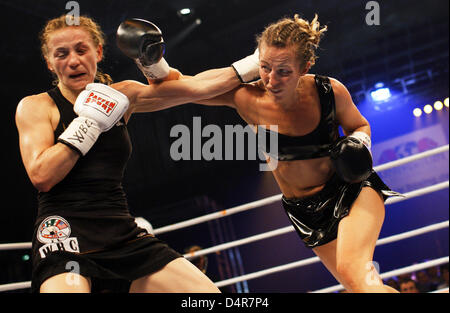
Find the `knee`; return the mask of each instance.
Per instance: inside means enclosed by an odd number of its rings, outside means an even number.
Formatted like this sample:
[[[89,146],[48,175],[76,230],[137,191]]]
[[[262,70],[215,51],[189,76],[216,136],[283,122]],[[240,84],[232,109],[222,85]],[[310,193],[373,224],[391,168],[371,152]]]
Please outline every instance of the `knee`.
[[[354,263],[344,260],[340,261],[338,261],[336,265],[336,270],[339,277],[342,282],[345,286],[347,288],[351,287],[353,288],[357,283],[356,274],[358,271],[356,267],[357,267]]]
[[[374,285],[379,285],[381,281],[378,275],[377,271],[371,262],[362,262],[351,260],[343,260],[337,263],[336,270],[342,283],[346,288],[348,290],[352,292],[363,292],[369,288]]]

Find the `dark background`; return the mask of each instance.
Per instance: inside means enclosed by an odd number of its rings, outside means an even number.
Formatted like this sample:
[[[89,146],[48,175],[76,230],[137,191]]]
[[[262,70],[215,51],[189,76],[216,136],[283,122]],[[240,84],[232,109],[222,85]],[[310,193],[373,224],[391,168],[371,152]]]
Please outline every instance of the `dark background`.
[[[170,65],[191,76],[207,69],[228,66],[234,61],[252,53],[255,47],[255,36],[268,24],[286,16],[292,17],[296,13],[310,21],[317,12],[321,23],[329,26],[318,51],[319,59],[310,72],[336,77],[347,86],[357,105],[372,125],[374,144],[418,129],[404,117],[416,106],[448,97],[448,0],[411,0],[378,1],[381,9],[380,25],[370,26],[366,24],[366,1],[352,0],[279,0],[275,1],[259,0],[156,0],[102,1],[79,1],[81,14],[93,17],[102,27],[107,37],[104,60],[99,67],[116,80],[133,79],[144,82],[144,78],[132,61],[121,54],[115,44],[115,31],[122,20],[132,17],[144,18],[158,24],[167,44],[166,59]],[[132,213],[146,218],[156,228],[280,193],[270,173],[258,171],[259,161],[172,161],[169,156],[170,145],[175,140],[168,135],[173,125],[182,124],[191,127],[193,116],[201,116],[202,125],[245,125],[234,110],[223,107],[205,107],[194,104],[187,104],[169,110],[133,116],[128,125],[133,144],[133,154],[127,168],[124,184]],[[36,209],[36,192],[29,180],[21,162],[14,117],[17,104],[23,97],[50,89],[52,79],[40,54],[38,34],[47,20],[68,12],[65,8],[66,1],[48,0],[0,0],[0,11],[2,23],[2,101],[4,110],[1,120],[3,177],[0,243],[30,241]],[[206,247],[290,225],[279,203],[159,236],[181,252],[189,245],[196,244]],[[313,256],[301,243],[294,232],[214,254],[209,256],[208,275],[216,281]],[[394,234],[448,219],[448,189],[418,198],[414,203],[409,201],[389,206],[381,237]],[[448,229],[378,248],[375,257],[383,272],[425,260],[448,255]],[[336,283],[320,263],[230,286],[228,292],[303,292],[325,287]],[[29,261],[21,261],[27,250],[9,252],[0,251],[0,283],[29,280]],[[399,88],[400,82],[408,82],[408,91],[390,107],[373,109],[368,103],[367,93],[378,80]],[[448,145],[448,107],[423,123],[421,127],[439,124],[444,127]],[[180,19],[176,11],[185,7],[194,8],[194,16]],[[192,26],[197,17],[203,22],[199,25]]]

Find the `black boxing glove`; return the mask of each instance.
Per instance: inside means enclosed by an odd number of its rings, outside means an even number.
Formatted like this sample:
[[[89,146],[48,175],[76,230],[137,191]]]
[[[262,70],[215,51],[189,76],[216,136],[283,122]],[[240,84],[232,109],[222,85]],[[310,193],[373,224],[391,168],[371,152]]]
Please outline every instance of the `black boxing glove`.
[[[351,183],[358,183],[368,178],[372,171],[373,162],[370,150],[371,146],[371,141],[369,136],[363,132],[355,132],[346,137],[342,137],[335,142],[332,146],[330,153],[331,160],[339,177],[346,182]]]
[[[121,23],[118,28],[117,31],[116,41],[119,48],[124,54],[133,59],[146,77],[150,79],[162,79],[168,76],[170,70],[169,66],[163,57],[165,49],[165,44],[160,29],[154,24],[146,20],[133,18],[134,19],[128,19]]]

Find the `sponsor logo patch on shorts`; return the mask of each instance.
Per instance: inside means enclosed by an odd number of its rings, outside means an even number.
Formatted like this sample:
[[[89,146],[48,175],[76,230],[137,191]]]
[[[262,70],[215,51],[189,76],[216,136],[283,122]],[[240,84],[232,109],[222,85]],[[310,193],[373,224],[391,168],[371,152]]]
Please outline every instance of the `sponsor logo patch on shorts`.
[[[40,255],[43,259],[50,253],[54,251],[80,252],[77,238],[73,237],[70,237],[71,232],[71,228],[69,223],[63,218],[59,216],[50,216],[45,219],[38,227],[37,236],[38,241],[44,244],[41,248],[39,248]]]

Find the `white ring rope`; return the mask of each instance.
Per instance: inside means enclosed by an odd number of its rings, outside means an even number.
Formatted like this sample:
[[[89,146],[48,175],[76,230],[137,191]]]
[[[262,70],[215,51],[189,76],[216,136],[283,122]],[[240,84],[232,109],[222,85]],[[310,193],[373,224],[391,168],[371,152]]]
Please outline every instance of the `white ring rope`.
[[[271,196],[260,200],[237,206],[227,210],[224,210],[181,222],[155,229],[154,230],[155,235],[191,226],[208,221],[232,215],[237,213],[255,208],[261,206],[270,204],[281,200],[282,194]],[[374,170],[378,172],[389,169],[393,167],[408,163],[416,160],[447,151],[449,150],[449,145],[445,145],[440,147],[423,152],[378,166],[374,167]],[[397,198],[388,198],[392,201]],[[448,181],[447,186],[448,188]]]
[[[429,293],[449,293],[449,289],[448,287],[446,288],[442,288],[444,289],[436,290]]]
[[[295,230],[292,225],[274,230],[234,241],[218,245],[217,246],[196,251],[185,255],[185,257],[190,258],[215,252],[220,250],[224,250],[233,247],[245,244],[259,240],[269,238],[275,236],[284,234]],[[441,183],[404,194],[404,197],[389,198],[386,202],[386,205],[406,200],[422,195],[443,189],[449,187],[449,181]]]
[[[282,193],[277,195],[271,196],[266,198],[238,206],[209,214],[170,225],[155,229],[154,230],[155,235],[179,229],[191,226],[212,220],[235,214],[240,212],[245,211],[280,201],[282,197]]]
[[[244,275],[220,281],[215,283],[217,287],[221,287],[239,282],[253,279],[279,272],[311,264],[320,262],[320,258],[316,256],[303,260],[297,261],[282,265],[259,271]],[[449,220],[444,222],[438,223],[414,230],[381,239],[378,240],[376,244],[377,246],[412,237],[429,232],[437,230],[444,228],[449,227]]]
[[[32,243],[30,242],[24,242],[22,243],[16,243],[0,244],[0,251],[3,250],[7,250],[24,249],[31,249],[32,245]]]
[[[393,161],[374,167],[374,170],[378,172],[386,170],[395,167],[414,161],[427,157],[444,152],[449,150],[449,145],[446,145],[426,151],[410,156],[397,160]]]
[[[398,197],[390,198],[385,201],[386,205],[406,200],[426,194],[436,191],[444,189],[449,187],[449,181],[440,183],[413,191],[404,194],[404,197]],[[24,243],[18,243],[0,244],[0,250],[27,249],[31,248],[31,242],[26,242]],[[288,226],[281,229],[270,231],[269,234],[265,233],[258,235],[252,236],[255,238],[262,237],[261,239],[267,238],[278,235],[286,233],[291,231],[292,226]],[[205,254],[207,254],[218,250],[204,253],[200,250],[188,255],[190,257]],[[229,243],[219,245],[219,246],[228,248]],[[207,217],[212,214],[207,215],[199,218]],[[205,250],[213,249],[214,247],[210,248]],[[174,224],[175,225],[182,224],[180,223]],[[185,222],[193,221],[189,220]],[[170,225],[166,227],[174,226]],[[254,241],[260,239],[255,239]],[[238,207],[235,208],[238,209]]]
[[[31,281],[27,281],[25,282],[19,282],[0,285],[0,292],[8,291],[12,290],[23,289],[31,288]]]
[[[156,235],[175,230],[191,226],[215,219],[221,218],[225,216],[229,216],[240,212],[270,204],[281,200],[282,194],[272,196],[228,209],[223,210],[181,222],[154,229],[154,234]],[[375,167],[374,170],[378,172],[397,166],[449,150],[449,145],[445,145],[434,149],[423,152]],[[410,198],[422,195],[426,193],[449,187],[449,181],[441,183],[404,194],[406,198]],[[0,244],[0,250],[23,249],[31,248],[31,242],[26,243],[20,243]],[[401,196],[387,199],[386,204],[393,203],[404,200]]]
[[[263,233],[245,238],[233,241],[208,248],[185,254],[184,257],[189,259],[195,257],[210,254],[219,251],[225,250],[234,247],[246,244],[264,239],[269,238],[280,235],[290,232],[295,231],[294,226],[289,226]],[[397,241],[415,236],[429,232],[449,227],[449,220],[442,222],[434,224],[399,234],[384,238],[377,241],[377,245],[381,245]]]
[[[194,225],[240,212],[270,204],[281,200],[282,194],[279,194],[225,210],[209,214],[163,227],[154,230],[155,235],[174,230]],[[184,256],[188,258],[203,255],[256,241],[294,231],[293,225],[260,234],[191,253]],[[308,259],[302,260],[234,278],[225,280],[215,283],[217,287],[225,286],[239,281],[248,280],[255,278],[301,266],[312,264],[321,260],[317,257],[313,257]],[[375,171],[381,171],[426,157],[449,150],[449,144],[438,148],[427,151],[382,165],[374,168]],[[404,233],[381,239],[377,241],[377,245],[379,245],[400,240],[449,226],[447,221]],[[386,202],[386,204],[394,203],[429,193],[449,187],[449,181],[441,183],[406,193],[401,197],[389,198]],[[29,288],[32,282],[22,282],[0,285],[0,292],[10,290]],[[0,244],[0,250],[23,249],[27,249],[31,248],[31,242],[26,242],[22,243],[18,243]]]
[[[442,264],[449,263],[449,256],[444,257],[413,265],[398,269],[380,274],[380,278],[383,279],[389,278],[391,277],[409,273],[421,270],[427,268],[440,265]],[[333,286],[314,291],[312,293],[327,293],[337,291],[344,289],[342,285]]]
[[[420,196],[437,191],[447,188],[449,188],[449,181],[445,181],[434,185],[429,186],[409,192],[402,194],[405,196],[403,197],[396,197],[388,198],[385,202],[386,205],[395,203],[410,199],[416,197]]]

